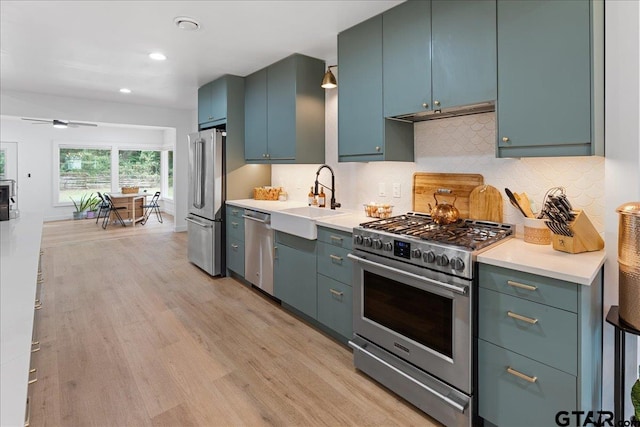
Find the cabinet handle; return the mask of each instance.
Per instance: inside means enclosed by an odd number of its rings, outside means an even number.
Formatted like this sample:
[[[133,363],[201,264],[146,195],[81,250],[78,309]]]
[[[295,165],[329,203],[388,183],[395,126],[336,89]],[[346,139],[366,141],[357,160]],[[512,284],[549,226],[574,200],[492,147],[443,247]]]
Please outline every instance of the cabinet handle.
[[[240,223],[234,222],[231,223],[231,224],[233,228],[237,228],[239,224]]]
[[[507,284],[510,286],[514,287],[531,291],[536,291],[537,289],[537,287],[536,286],[528,285],[513,281],[509,280],[508,279]]]
[[[238,249],[238,245],[234,244],[231,244],[232,249],[236,250]]]
[[[502,141],[506,143],[510,141],[509,137],[505,137],[507,136],[503,137],[502,136]]]
[[[277,252],[278,247],[276,246],[274,246],[274,260],[277,259],[278,259]]]
[[[266,155],[267,158],[270,158],[270,154],[268,152]]]
[[[343,292],[335,290],[335,289],[330,288],[329,290],[331,294],[342,297],[343,296]]]
[[[32,341],[32,346],[31,353],[34,353],[40,351],[41,348],[40,345],[39,341],[34,341],[33,343]],[[37,348],[33,348],[34,344],[35,345],[39,346]]]
[[[33,379],[28,380],[28,385],[32,384],[36,382],[37,382],[37,376]],[[37,369],[35,368],[29,370],[29,374],[35,374],[37,371]]]
[[[239,212],[238,210],[234,209],[231,210],[232,214],[232,215],[237,216]]]
[[[436,100],[434,102],[435,107],[436,106],[440,106],[440,101]]]
[[[211,116],[210,117],[209,115],[208,120],[212,120],[215,118]]]
[[[263,158],[266,158],[266,154],[264,152],[262,155]]]
[[[429,107],[428,103],[423,103],[422,106],[424,108],[428,108]]]
[[[330,238],[332,241],[336,241],[342,243],[343,239],[342,237],[336,236],[331,235]]]
[[[38,302],[37,302],[34,307],[35,310],[40,310],[42,307],[42,303]]]
[[[381,148],[378,146],[376,146],[375,149],[378,153],[379,152]]]
[[[522,373],[508,366],[506,370],[508,373],[526,381],[533,383],[537,382],[537,377],[535,376],[532,377]]]
[[[507,311],[507,315],[512,318],[532,324],[537,324],[538,320],[538,319],[528,317],[520,315],[516,313],[509,311]]]
[[[335,261],[339,261],[341,263],[343,260],[343,258],[339,256],[332,254],[329,255],[331,259]]]

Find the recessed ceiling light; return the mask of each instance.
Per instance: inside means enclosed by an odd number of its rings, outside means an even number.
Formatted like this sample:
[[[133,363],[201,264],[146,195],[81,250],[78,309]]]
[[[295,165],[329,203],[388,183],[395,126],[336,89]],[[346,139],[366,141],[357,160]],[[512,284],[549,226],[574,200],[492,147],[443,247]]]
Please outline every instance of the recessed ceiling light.
[[[121,88],[119,91],[124,94],[128,94],[132,92],[130,89],[126,88]]]
[[[164,54],[157,52],[156,52],[149,54],[149,56],[152,59],[160,61],[166,60],[166,56]]]
[[[189,17],[183,16],[178,17],[174,18],[174,22],[177,27],[183,30],[188,31],[195,31],[200,28],[200,24],[194,19]]]

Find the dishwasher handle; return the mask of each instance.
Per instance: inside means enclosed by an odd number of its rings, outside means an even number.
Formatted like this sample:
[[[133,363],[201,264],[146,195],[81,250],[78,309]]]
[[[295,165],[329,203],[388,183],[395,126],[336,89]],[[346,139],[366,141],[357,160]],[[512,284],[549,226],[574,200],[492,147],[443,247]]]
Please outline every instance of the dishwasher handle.
[[[267,219],[265,220],[257,218],[251,216],[243,215],[242,217],[245,219],[247,219],[261,223],[265,224],[269,224],[271,220]]]

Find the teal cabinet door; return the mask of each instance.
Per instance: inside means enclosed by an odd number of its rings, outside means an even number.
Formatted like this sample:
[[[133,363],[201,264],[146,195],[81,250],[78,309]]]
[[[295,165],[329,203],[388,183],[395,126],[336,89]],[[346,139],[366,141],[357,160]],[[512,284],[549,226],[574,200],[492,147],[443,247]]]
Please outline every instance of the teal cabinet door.
[[[314,319],[317,317],[316,241],[303,239],[284,233],[276,232],[276,245],[274,261],[274,296],[294,308]]]
[[[353,319],[352,318],[352,287],[318,273],[317,278],[317,297],[318,315],[317,320],[323,324],[346,338],[351,338],[353,333],[352,328]]]
[[[270,161],[283,160],[296,161],[296,126],[297,122],[296,105],[297,100],[296,91],[296,56],[290,56],[269,66],[267,73],[267,119],[268,127],[267,131],[268,151]]]
[[[497,31],[498,65],[497,145],[499,157],[590,155],[592,138],[591,129],[592,100],[591,95],[591,44],[590,25],[591,2],[583,0],[528,1],[497,0]]]
[[[383,101],[382,40],[382,15],[378,15],[338,34],[339,91],[338,102],[338,154],[340,162],[361,162],[391,160],[400,161],[414,161],[413,144],[413,123],[384,120]]]
[[[232,271],[243,277],[244,277],[245,273],[245,254],[244,239],[240,240],[236,238],[230,237],[227,240],[227,268]]]
[[[267,69],[265,68],[249,75],[245,79],[245,158],[249,161],[266,161],[267,150]]]
[[[203,85],[198,91],[198,120],[200,129],[204,129],[224,122],[227,115],[227,85],[226,76]]]
[[[433,87],[433,108],[444,108],[496,100],[497,73],[496,42],[496,0],[432,0],[431,23],[432,60],[431,67]]]
[[[397,116],[431,109],[431,1],[409,1],[401,4],[383,13],[382,17],[383,25],[382,33],[383,59],[384,117]],[[342,81],[342,67],[339,74]]]

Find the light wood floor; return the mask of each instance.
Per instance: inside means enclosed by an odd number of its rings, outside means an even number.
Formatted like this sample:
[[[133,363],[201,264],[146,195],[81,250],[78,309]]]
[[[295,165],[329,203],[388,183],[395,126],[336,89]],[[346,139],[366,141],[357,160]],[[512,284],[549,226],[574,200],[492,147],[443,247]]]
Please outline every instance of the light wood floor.
[[[33,354],[38,380],[32,387],[31,426],[198,426],[327,425],[331,426],[364,425],[439,425],[421,412],[354,369],[350,350],[319,332],[282,309],[269,298],[231,278],[211,278],[186,260],[186,233],[173,233],[172,217],[166,216],[164,225],[151,218],[143,228],[110,226],[104,231],[91,220],[50,222],[44,225],[43,244],[44,282],[36,329],[42,350]]]

